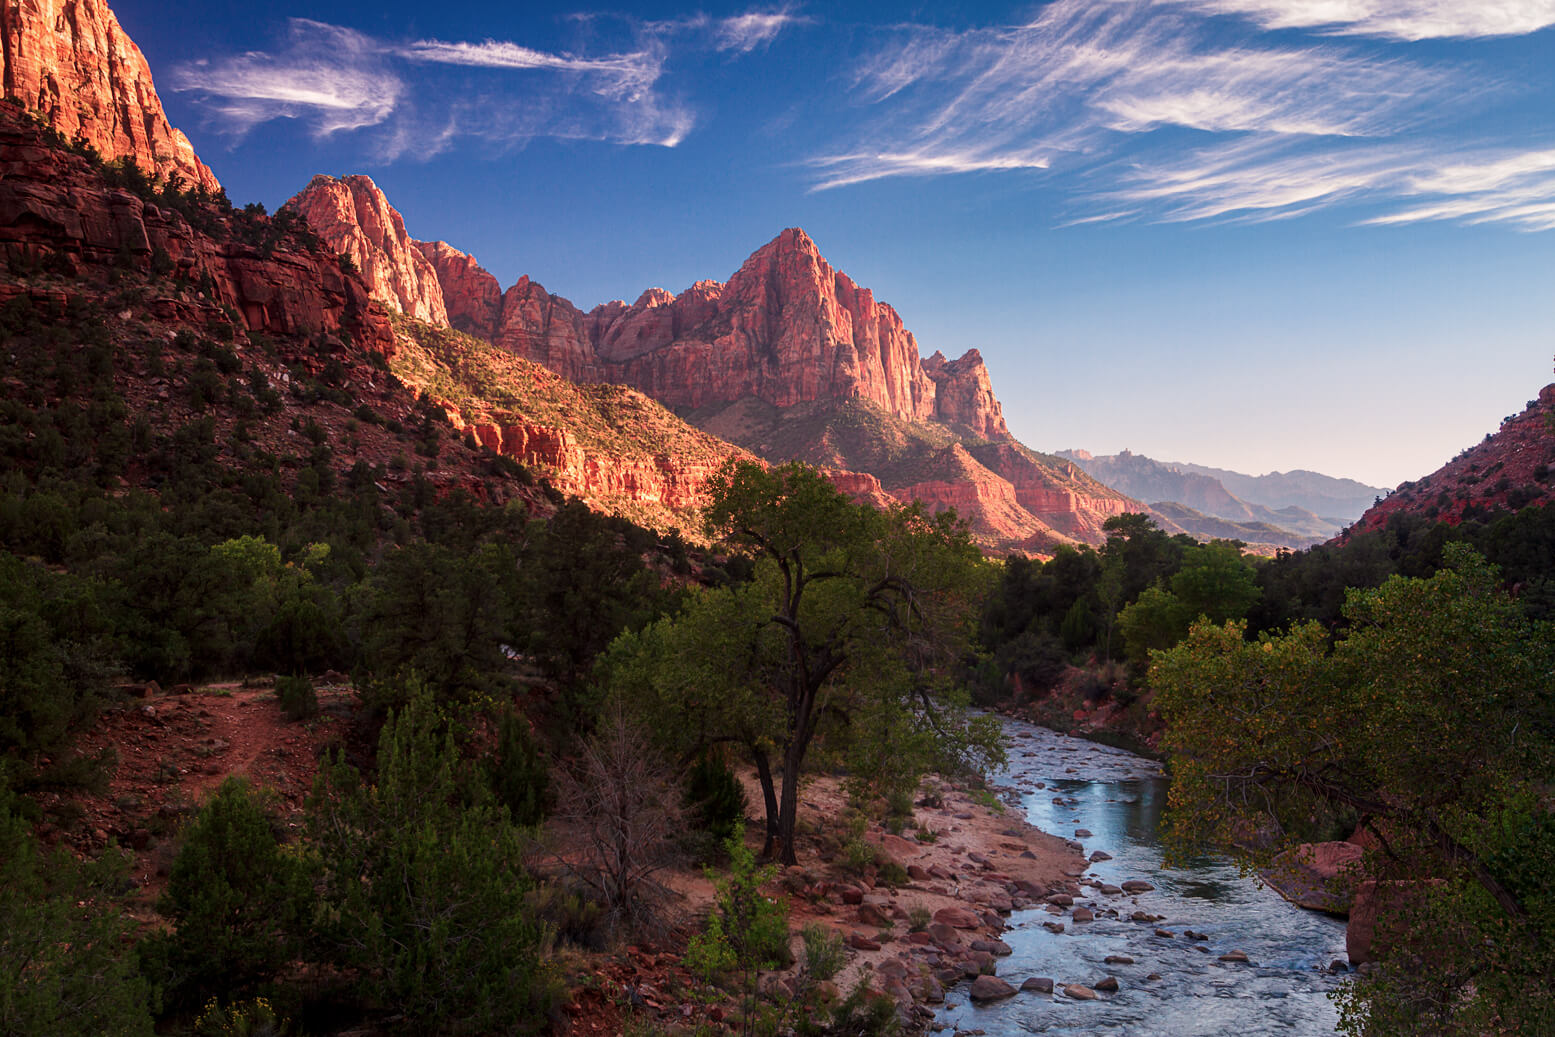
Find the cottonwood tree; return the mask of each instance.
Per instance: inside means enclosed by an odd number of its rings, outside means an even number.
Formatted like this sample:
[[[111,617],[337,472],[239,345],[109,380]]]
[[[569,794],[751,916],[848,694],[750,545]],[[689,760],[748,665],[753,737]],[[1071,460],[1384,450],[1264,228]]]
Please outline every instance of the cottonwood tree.
[[[1331,650],[1317,622],[1247,642],[1240,623],[1195,625],[1184,643],[1155,655],[1150,678],[1168,726],[1165,746],[1172,755],[1172,829],[1190,844],[1209,840],[1244,854],[1248,832],[1277,832],[1288,844],[1358,820],[1382,846],[1365,863],[1370,876],[1409,881],[1418,910],[1400,919],[1401,930],[1378,970],[1349,990],[1345,1024],[1352,1033],[1553,1032],[1555,1002],[1544,979],[1555,966],[1555,830],[1547,783],[1555,748],[1555,641],[1547,624],[1534,624],[1499,586],[1495,570],[1464,544],[1446,548],[1447,567],[1427,579],[1394,576],[1376,590],[1349,592],[1344,610],[1348,633]],[[1444,919],[1463,932],[1444,940]]]
[[[963,526],[950,515],[930,517],[917,505],[879,511],[853,502],[814,469],[796,462],[769,469],[746,462],[727,466],[712,482],[707,532],[756,558],[751,582],[698,594],[677,615],[617,640],[604,663],[608,685],[619,701],[648,719],[667,745],[688,759],[707,744],[730,741],[745,749],[759,776],[766,813],[765,854],[795,864],[794,832],[801,777],[814,742],[840,754],[882,731],[891,731],[893,778],[910,768],[914,778],[929,766],[980,765],[998,754],[995,723],[967,718],[953,674],[972,646],[972,631],[991,575]],[[851,758],[862,763],[879,754],[854,751]]]

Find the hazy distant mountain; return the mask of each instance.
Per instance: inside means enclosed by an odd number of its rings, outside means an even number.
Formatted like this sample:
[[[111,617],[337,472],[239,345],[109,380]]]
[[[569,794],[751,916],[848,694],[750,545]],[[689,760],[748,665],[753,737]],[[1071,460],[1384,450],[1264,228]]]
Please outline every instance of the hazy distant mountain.
[[[1360,515],[1384,489],[1303,470],[1255,476],[1186,463],[1158,461],[1126,450],[1115,455],[1098,457],[1080,449],[1058,454],[1073,461],[1105,485],[1143,501],[1175,503],[1207,516],[1241,524],[1265,525],[1311,542],[1332,536]]]
[[[1233,494],[1245,501],[1275,509],[1294,507],[1319,515],[1336,518],[1348,524],[1371,507],[1377,497],[1386,495],[1391,488],[1371,486],[1352,479],[1333,477],[1306,470],[1297,470],[1253,476],[1222,469],[1185,463],[1168,463],[1183,472],[1204,475],[1217,479]]]

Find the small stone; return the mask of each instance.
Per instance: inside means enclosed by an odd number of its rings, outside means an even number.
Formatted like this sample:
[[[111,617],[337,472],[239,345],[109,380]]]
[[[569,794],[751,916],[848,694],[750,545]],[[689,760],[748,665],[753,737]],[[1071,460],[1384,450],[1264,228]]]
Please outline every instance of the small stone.
[[[1119,886],[1108,884],[1100,884],[1100,891],[1105,895],[1113,896],[1121,894],[1123,891]]]
[[[1174,938],[1175,934],[1171,931],[1160,928],[1154,929],[1154,935],[1165,938]]]
[[[855,931],[848,937],[848,945],[854,949],[864,951],[876,951],[881,949],[881,944],[862,933]]]
[[[1079,907],[1074,910],[1072,914],[1072,920],[1077,923],[1088,922],[1094,921],[1095,915],[1089,908]]]
[[[1078,1000],[1097,1000],[1098,996],[1095,990],[1080,984],[1068,984],[1063,989],[1063,993],[1070,998]]]
[[[1030,977],[1023,982],[1020,988],[1023,991],[1033,991],[1045,994],[1051,994],[1054,989],[1054,981],[1047,977]]]
[[[1335,973],[1346,973],[1350,970],[1347,963],[1339,959],[1333,959],[1329,966],[1329,971]]]
[[[1099,992],[1116,992],[1119,988],[1118,980],[1114,977],[1109,976],[1099,981],[1095,984],[1093,989]]]
[[[1055,934],[1060,934],[1065,931],[1065,927],[1064,923],[1050,921],[1042,923],[1042,927]]]
[[[1225,954],[1220,955],[1218,960],[1223,962],[1240,963],[1245,963],[1249,961],[1248,955],[1243,950],[1233,950]]]
[[[1150,981],[1158,981],[1162,979],[1162,976],[1158,973],[1152,972],[1146,976],[1146,979]]]
[[[1075,829],[1075,837],[1078,839],[1091,838],[1093,833],[1089,830],[1084,828]]]
[[[1092,863],[1105,861],[1113,859],[1112,856],[1104,851],[1096,850],[1090,855],[1089,859]]]
[[[1129,880],[1120,884],[1123,891],[1132,893],[1153,891],[1156,888],[1150,883],[1138,879],[1134,880]]]
[[[1124,955],[1109,955],[1104,958],[1104,964],[1112,964],[1131,965],[1135,964],[1135,960],[1131,957]]]

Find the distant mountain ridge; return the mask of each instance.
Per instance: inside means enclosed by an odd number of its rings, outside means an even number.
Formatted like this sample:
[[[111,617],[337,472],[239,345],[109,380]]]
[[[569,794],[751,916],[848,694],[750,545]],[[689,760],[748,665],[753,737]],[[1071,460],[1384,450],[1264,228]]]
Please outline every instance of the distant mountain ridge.
[[[1329,538],[1360,515],[1385,489],[1304,470],[1255,476],[1195,464],[1160,461],[1125,450],[1110,456],[1097,456],[1083,450],[1065,450],[1056,455],[1074,462],[1100,481],[1125,494],[1152,503],[1171,502],[1208,516],[1236,523],[1266,526],[1312,542]]]

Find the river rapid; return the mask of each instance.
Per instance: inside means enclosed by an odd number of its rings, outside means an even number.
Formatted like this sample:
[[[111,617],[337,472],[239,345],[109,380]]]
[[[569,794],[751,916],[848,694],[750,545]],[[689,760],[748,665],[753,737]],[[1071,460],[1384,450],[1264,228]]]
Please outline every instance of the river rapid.
[[[1088,865],[1075,906],[1089,905],[1098,917],[1089,923],[1039,908],[1015,912],[1003,937],[1014,953],[998,962],[998,974],[1017,988],[1029,976],[1054,979],[1055,993],[1026,992],[982,1007],[969,1004],[964,985],[949,993],[935,1023],[945,1029],[994,1035],[1049,1034],[1183,1037],[1266,1034],[1311,1037],[1333,1033],[1339,1016],[1329,994],[1343,979],[1328,970],[1331,962],[1345,960],[1344,922],[1295,907],[1221,857],[1202,857],[1165,870],[1158,832],[1167,797],[1167,783],[1157,762],[1021,722],[1006,720],[1010,762],[994,779],[1010,808],[1021,809],[1037,828],[1081,842],[1087,856],[1099,850],[1112,857]],[[1092,987],[1110,975],[1120,988],[1088,1002],[1065,995],[1068,983]],[[1147,881],[1155,889],[1135,894],[1103,893],[1100,884],[1119,886],[1130,879]],[[1232,951],[1246,952],[1247,964],[1218,960]],[[1161,918],[1150,922],[1132,921],[1135,911]],[[1132,958],[1133,964],[1105,962],[1108,956]],[[1043,923],[1062,923],[1063,932],[1051,932]]]

